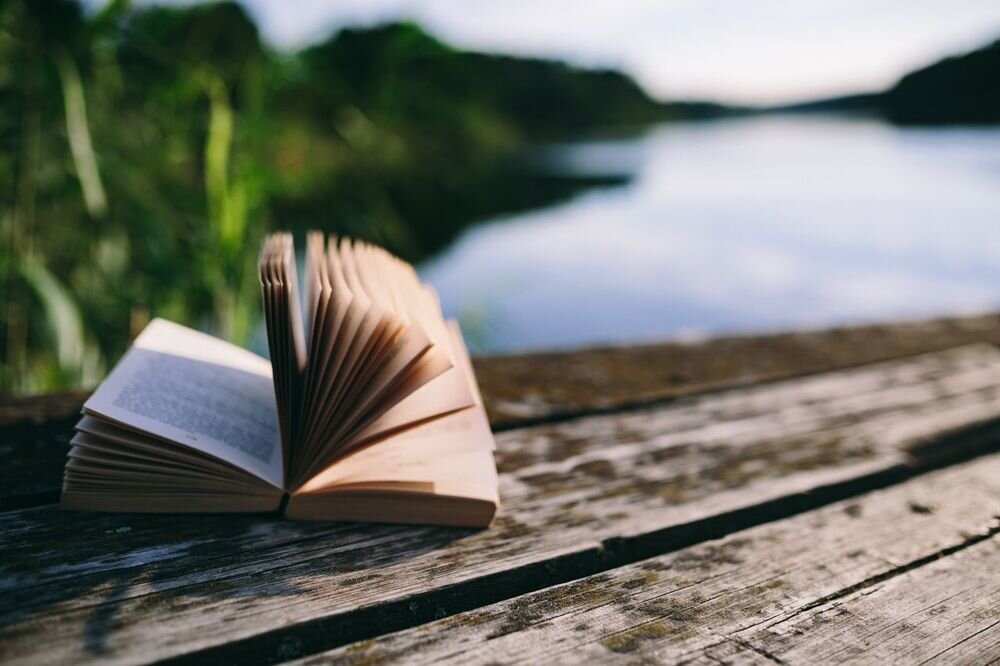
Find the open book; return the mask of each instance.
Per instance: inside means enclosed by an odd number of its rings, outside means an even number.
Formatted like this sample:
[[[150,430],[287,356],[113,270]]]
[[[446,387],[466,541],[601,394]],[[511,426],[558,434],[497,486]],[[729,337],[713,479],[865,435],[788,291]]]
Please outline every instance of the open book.
[[[84,406],[65,469],[62,504],[71,509],[158,512],[238,512],[283,510],[288,517],[303,519],[360,520],[476,526],[488,526],[498,506],[494,443],[459,328],[444,320],[434,291],[422,284],[412,267],[376,247],[313,233],[307,237],[303,308],[300,302],[295,254],[290,233],[268,237],[261,254],[260,270],[270,361],[229,343],[161,319],[152,321]]]

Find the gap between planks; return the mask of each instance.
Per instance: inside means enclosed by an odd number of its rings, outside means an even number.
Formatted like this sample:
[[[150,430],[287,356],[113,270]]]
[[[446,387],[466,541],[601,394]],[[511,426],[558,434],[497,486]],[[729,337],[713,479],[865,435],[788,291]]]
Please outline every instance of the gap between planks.
[[[880,664],[890,662],[987,663],[1000,657],[1000,506],[1000,454],[994,454],[804,514],[745,530],[716,540],[367,641],[352,644],[298,661],[297,666],[325,663],[600,663],[612,658],[642,663],[739,663],[802,664],[842,662]]]
[[[941,354],[752,389],[690,399],[656,410],[534,428],[500,436],[506,513],[496,529],[444,545],[431,529],[283,524],[275,540],[241,531],[256,518],[191,519],[192,526],[166,540],[154,520],[131,536],[116,536],[122,516],[69,516],[47,509],[10,513],[5,538],[13,563],[53,572],[45,578],[1,581],[31,609],[25,617],[7,618],[0,633],[0,648],[28,662],[46,647],[69,661],[96,655],[73,643],[101,616],[110,628],[104,637],[108,659],[134,663],[146,655],[196,662],[216,661],[275,662],[375,636],[604,571],[905,480],[929,468],[953,463],[992,446],[1000,410],[1000,352],[991,347],[972,347]],[[334,570],[353,539],[375,548],[377,567],[371,578]],[[276,572],[282,584],[302,587],[293,604],[253,593]],[[391,562],[401,539],[427,540],[433,549],[402,564]],[[77,563],[59,562],[61,554],[87,529],[97,536],[81,548]],[[936,456],[907,463],[907,451],[918,447]],[[435,572],[422,587],[409,586],[405,577]],[[596,514],[572,518],[571,501]],[[211,541],[199,533],[198,522],[216,527]],[[731,475],[739,460],[755,463],[741,475]],[[157,561],[150,584],[144,566],[152,557]],[[54,550],[49,555],[32,546],[33,537]],[[128,624],[115,621],[115,612],[129,618]],[[99,587],[111,583],[110,598]],[[614,509],[632,512],[614,518]],[[282,569],[304,572],[290,577]]]
[[[932,471],[972,459],[985,452],[978,448],[974,454],[936,460],[935,466],[901,466],[844,482],[815,488],[807,493],[792,495],[704,519],[630,537],[615,537],[603,540],[596,548],[493,574],[430,592],[364,609],[341,617],[310,620],[288,629],[254,635],[249,638],[164,660],[164,664],[213,664],[232,659],[241,663],[284,663],[282,646],[292,643],[294,652],[312,653],[322,643],[335,652],[305,663],[339,662],[345,656],[359,657],[390,634],[452,617],[460,625],[459,617],[487,606],[612,571],[662,555],[667,555],[754,528],[797,516],[874,491],[889,488]],[[901,573],[956,552],[996,534],[1000,528],[991,531],[902,567]],[[888,572],[852,588],[832,594],[829,601],[897,575]],[[416,655],[408,645],[397,658],[407,663]],[[360,658],[361,663],[379,663],[387,654],[372,659]],[[493,655],[484,655],[482,663],[494,663]],[[447,632],[450,622],[441,628]],[[346,646],[347,652],[335,650]]]

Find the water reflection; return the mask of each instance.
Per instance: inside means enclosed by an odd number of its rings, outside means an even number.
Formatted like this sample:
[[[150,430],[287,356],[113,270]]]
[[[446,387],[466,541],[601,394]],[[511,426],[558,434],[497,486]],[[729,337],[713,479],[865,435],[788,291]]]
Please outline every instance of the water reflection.
[[[648,339],[714,332],[741,332],[988,310],[1000,306],[1000,129],[900,129],[871,120],[839,118],[769,117],[710,123],[666,125],[638,138],[550,147],[541,157],[561,170],[590,174],[633,172],[637,177],[625,187],[595,191],[560,206],[498,219],[470,229],[453,246],[421,268],[423,278],[438,287],[447,313],[459,316],[478,352],[495,352]]]

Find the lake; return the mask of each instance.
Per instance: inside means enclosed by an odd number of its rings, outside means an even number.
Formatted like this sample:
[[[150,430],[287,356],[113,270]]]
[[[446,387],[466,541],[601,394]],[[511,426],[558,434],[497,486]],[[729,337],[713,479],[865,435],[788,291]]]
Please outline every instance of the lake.
[[[869,119],[799,115],[662,125],[636,137],[555,145],[540,149],[536,158],[545,168],[570,175],[629,175],[628,184],[589,191],[557,206],[489,220],[469,228],[450,247],[420,267],[421,276],[438,289],[446,314],[458,317],[475,352],[495,353],[883,321],[1000,309],[1000,128],[904,129]]]

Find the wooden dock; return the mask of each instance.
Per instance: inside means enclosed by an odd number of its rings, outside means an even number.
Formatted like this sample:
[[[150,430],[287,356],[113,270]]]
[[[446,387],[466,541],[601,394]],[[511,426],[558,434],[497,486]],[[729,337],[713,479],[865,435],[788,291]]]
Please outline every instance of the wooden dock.
[[[582,663],[990,663],[1000,660],[1000,353],[1000,315],[898,325],[477,360],[477,370],[497,436],[503,508],[490,530],[337,523],[296,523],[268,515],[187,516],[69,513],[55,506],[67,443],[83,394],[0,400],[0,664],[111,663]]]

